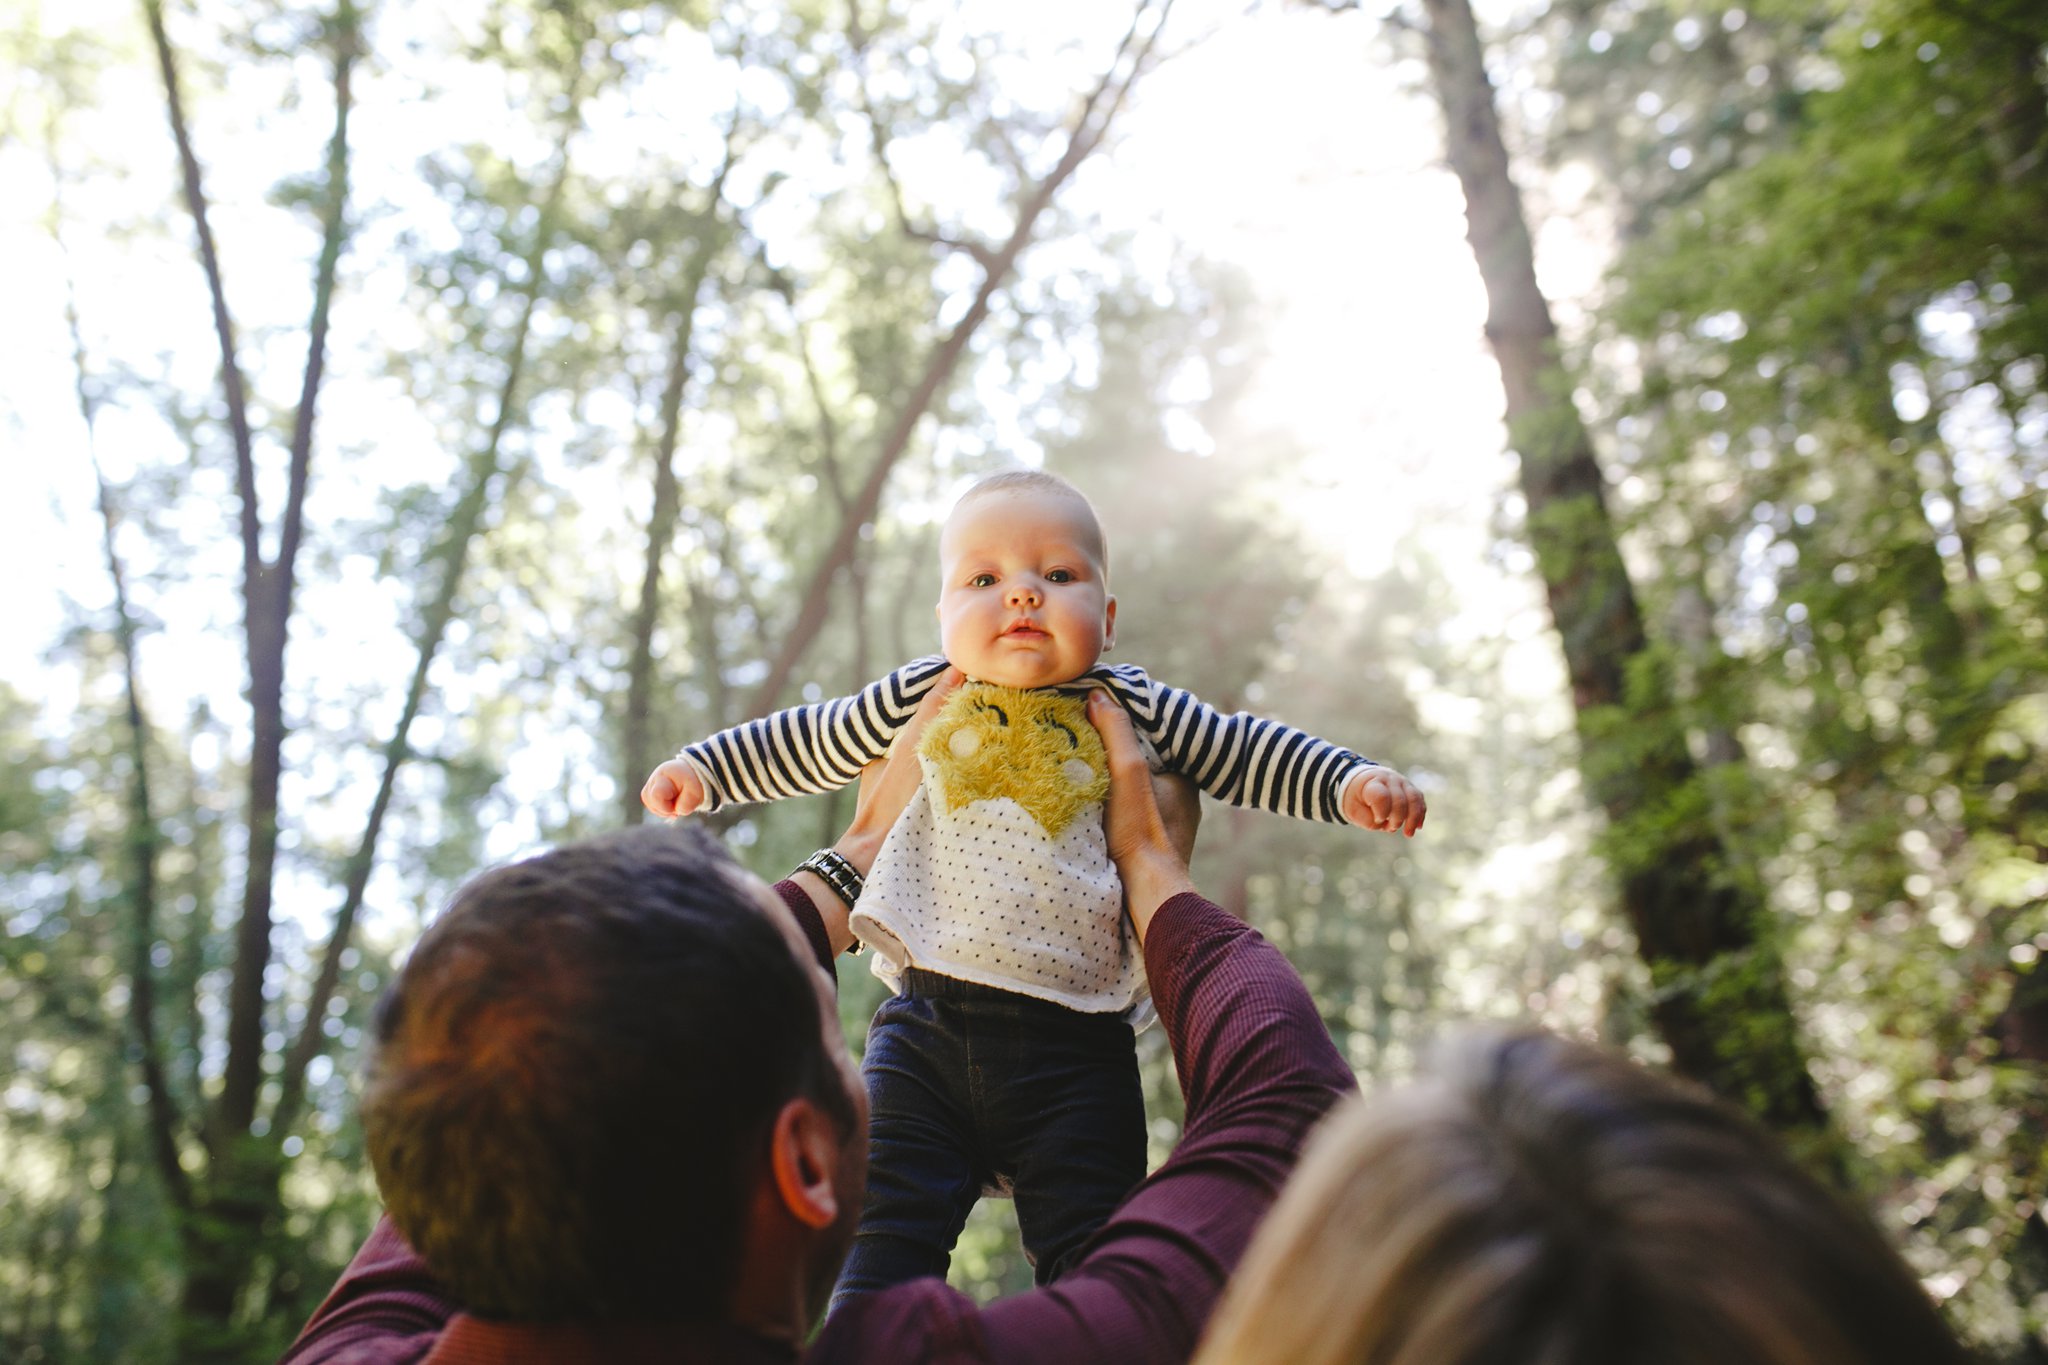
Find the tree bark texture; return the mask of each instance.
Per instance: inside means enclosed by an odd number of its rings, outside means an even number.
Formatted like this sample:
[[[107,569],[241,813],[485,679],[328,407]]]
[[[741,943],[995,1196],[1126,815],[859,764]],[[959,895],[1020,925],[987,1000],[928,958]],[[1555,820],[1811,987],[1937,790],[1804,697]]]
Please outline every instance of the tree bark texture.
[[[1502,377],[1510,441],[1518,455],[1529,536],[1563,648],[1581,744],[1581,769],[1589,794],[1626,838],[1611,838],[1609,858],[1620,884],[1621,902],[1654,980],[1653,1016],[1678,1069],[1739,1103],[1827,1160],[1826,1117],[1805,1062],[1760,895],[1732,872],[1734,860],[1703,819],[1686,816],[1696,773],[1679,726],[1632,724],[1630,712],[1669,714],[1672,700],[1657,670],[1604,498],[1604,483],[1588,433],[1577,414],[1548,304],[1537,284],[1532,241],[1503,140],[1482,46],[1468,0],[1423,0],[1429,67],[1446,123],[1446,151],[1466,197],[1468,236],[1490,301],[1486,332]]]
[[[314,299],[275,556],[265,558],[245,379],[239,364],[219,251],[211,230],[201,167],[189,130],[177,62],[160,0],[142,0],[164,86],[166,113],[178,154],[186,208],[193,218],[199,258],[208,286],[236,471],[251,731],[248,771],[246,867],[229,990],[226,1058],[221,1089],[200,1132],[209,1159],[203,1176],[190,1190],[182,1231],[186,1259],[180,1351],[196,1358],[235,1350],[234,1312],[261,1230],[275,1209],[280,1156],[273,1144],[250,1136],[262,1082],[264,1019],[263,978],[269,962],[282,758],[284,664],[319,391],[339,261],[345,243],[351,77],[358,50],[358,15],[351,0],[340,0],[325,27],[333,58],[334,122],[327,153],[321,244],[313,276]]]
[[[260,1080],[261,976],[269,954],[271,875],[275,852],[276,804],[282,736],[281,671],[282,628],[268,596],[245,379],[241,370],[217,244],[212,233],[202,171],[190,133],[174,48],[169,40],[161,0],[143,0],[164,86],[166,113],[180,161],[183,196],[194,223],[197,250],[208,287],[235,465],[253,744],[249,764],[247,865],[243,910],[238,925],[229,1005],[228,1060],[222,1093],[203,1135],[211,1152],[234,1126],[231,1116],[242,1112],[245,1128]]]

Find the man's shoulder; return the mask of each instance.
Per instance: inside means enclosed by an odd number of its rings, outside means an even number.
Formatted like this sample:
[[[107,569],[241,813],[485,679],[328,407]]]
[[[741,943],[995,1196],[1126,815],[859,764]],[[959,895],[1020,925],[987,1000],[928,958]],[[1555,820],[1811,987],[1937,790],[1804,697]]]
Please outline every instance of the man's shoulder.
[[[970,1297],[934,1277],[907,1283],[850,1301],[835,1311],[803,1357],[803,1365],[854,1365],[858,1362],[888,1360],[894,1365],[923,1365],[927,1362],[969,1362],[987,1359],[986,1341],[981,1328],[980,1311]]]

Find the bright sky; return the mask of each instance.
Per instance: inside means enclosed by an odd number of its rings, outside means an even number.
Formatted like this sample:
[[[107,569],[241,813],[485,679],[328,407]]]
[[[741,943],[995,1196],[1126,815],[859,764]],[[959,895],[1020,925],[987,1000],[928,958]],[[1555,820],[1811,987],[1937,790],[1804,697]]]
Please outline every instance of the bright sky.
[[[1463,239],[1462,207],[1454,180],[1439,164],[1434,109],[1412,88],[1416,71],[1390,71],[1376,46],[1378,25],[1357,14],[1333,17],[1270,4],[1248,18],[1229,19],[1239,6],[1183,0],[1171,28],[1183,40],[1222,21],[1222,31],[1156,70],[1143,85],[1112,155],[1089,168],[1076,188],[1113,223],[1153,223],[1212,257],[1241,263],[1274,309],[1269,333],[1273,358],[1261,398],[1315,453],[1298,511],[1326,539],[1357,545],[1350,562],[1362,574],[1385,567],[1378,546],[1354,534],[1363,523],[1397,529],[1470,521],[1511,473],[1500,453],[1497,381],[1480,336],[1484,300]],[[17,273],[10,327],[0,339],[0,419],[8,422],[17,510],[31,533],[0,538],[0,568],[18,582],[48,582],[54,562],[65,585],[96,599],[94,551],[63,327],[62,269],[36,221],[42,194],[5,195],[17,207],[0,218],[8,259],[58,267]],[[201,303],[189,261],[73,243],[88,317],[116,309],[169,314]],[[19,679],[60,617],[45,597],[0,647],[0,671]],[[120,89],[105,128],[142,125],[153,139],[162,114],[153,82]],[[224,238],[236,233],[235,204],[261,204],[261,184],[240,184],[233,164],[208,166]],[[1031,10],[1048,33],[1072,32],[1087,17],[1098,30],[1117,8],[1067,0]],[[398,135],[390,111],[366,103],[357,117],[358,164],[377,165],[376,140]],[[106,10],[103,33],[135,29],[129,6],[79,0]],[[43,178],[20,149],[1,164],[10,182]],[[119,429],[102,441],[102,458],[122,468]],[[178,367],[203,375],[211,358],[200,352]],[[66,550],[52,547],[52,510],[65,528]],[[249,252],[234,261],[249,292]]]
[[[1557,698],[1555,649],[1526,578],[1507,576],[1488,558],[1489,524],[1513,474],[1501,443],[1499,382],[1481,335],[1485,301],[1465,242],[1461,195],[1440,157],[1436,117],[1416,70],[1387,67],[1375,20],[1268,3],[1247,17],[1240,2],[1181,0],[1167,46],[1218,25],[1220,30],[1147,77],[1110,153],[1087,166],[1070,191],[1113,227],[1145,227],[1244,268],[1269,305],[1269,365],[1256,400],[1273,424],[1291,428],[1311,454],[1293,510],[1360,577],[1385,571],[1398,540],[1412,534],[1452,579],[1465,615],[1445,628],[1467,636],[1513,637],[1524,654],[1511,669],[1537,697]],[[37,588],[18,597],[0,645],[0,677],[40,691],[51,678],[36,662],[64,621],[60,593],[98,604],[108,597],[64,326],[64,278],[76,277],[89,332],[168,352],[186,393],[212,392],[211,339],[188,329],[205,307],[181,212],[166,243],[144,252],[79,231],[68,263],[55,254],[39,221],[46,183],[33,148],[0,149],[0,184],[29,191],[0,194],[0,257],[15,262],[7,329],[0,329],[0,435],[13,494],[0,545],[0,574]],[[240,299],[303,297],[310,237],[276,230],[282,216],[263,202],[271,166],[316,164],[324,114],[270,135],[276,157],[213,158],[207,169]],[[344,445],[363,479],[323,482],[321,513],[367,514],[378,460],[397,468],[446,457],[392,384],[338,375],[323,406],[324,450]],[[221,602],[215,631],[160,643],[149,676],[182,675],[231,714],[243,679],[232,600]],[[114,154],[137,133],[165,146],[161,163],[111,193],[171,195],[171,167],[154,80],[119,85],[88,131]],[[397,344],[410,326],[396,272],[378,265],[390,224],[368,228],[351,255],[359,280],[347,312]],[[418,113],[366,90],[354,130],[359,167],[410,167]],[[1128,11],[1093,0],[1052,0],[1028,8],[977,1],[989,13],[1030,18],[1048,42],[1082,32],[1113,38]],[[1552,294],[1563,299],[1590,285],[1598,256],[1567,234],[1541,241]],[[112,0],[74,0],[64,18],[141,49],[132,7]],[[1105,43],[1029,71],[1071,89],[1093,80]],[[466,117],[460,100],[436,108],[438,142],[492,134],[485,106]],[[367,633],[401,609],[395,586],[361,582],[351,588]],[[120,476],[133,433],[117,415],[102,427],[99,453]],[[1455,730],[1472,715],[1464,698],[1422,696],[1429,722]],[[296,364],[301,332],[287,328],[272,342],[248,328],[244,346],[277,345],[281,370]],[[426,10],[384,6],[384,47],[396,53],[394,26],[432,22]],[[423,188],[387,174],[374,196],[400,203]],[[190,512],[226,514],[231,490],[220,485]],[[74,203],[81,220],[118,217],[112,204]],[[343,622],[328,622],[334,648],[362,648]],[[386,93],[409,80],[401,57],[382,79]],[[679,99],[704,87],[679,75]],[[69,709],[67,697],[47,696],[53,715]]]

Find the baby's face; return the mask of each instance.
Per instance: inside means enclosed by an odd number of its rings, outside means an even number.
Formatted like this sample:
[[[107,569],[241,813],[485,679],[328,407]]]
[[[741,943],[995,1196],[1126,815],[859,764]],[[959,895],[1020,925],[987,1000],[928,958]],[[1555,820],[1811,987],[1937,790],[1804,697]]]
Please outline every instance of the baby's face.
[[[1113,639],[1116,601],[1108,594],[1098,532],[1085,504],[1053,492],[1005,491],[974,498],[955,509],[941,536],[942,594],[937,607],[944,654],[971,678],[1020,689],[1070,682],[1089,670]]]

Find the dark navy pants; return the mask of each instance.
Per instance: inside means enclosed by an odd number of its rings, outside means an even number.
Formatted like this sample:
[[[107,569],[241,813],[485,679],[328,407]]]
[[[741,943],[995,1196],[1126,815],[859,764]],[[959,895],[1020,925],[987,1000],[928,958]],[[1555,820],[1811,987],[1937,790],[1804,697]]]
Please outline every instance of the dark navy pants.
[[[885,1000],[871,1022],[863,1068],[871,1106],[870,1170],[861,1224],[834,1294],[834,1302],[924,1276],[943,1276],[967,1215],[984,1188],[1010,1188],[1024,1246],[1040,1285],[1050,1282],[1071,1265],[1088,1239],[1144,1174],[1147,1143],[1132,1026],[1119,1014],[1086,1014],[1027,996],[913,969],[905,974],[905,993]]]

